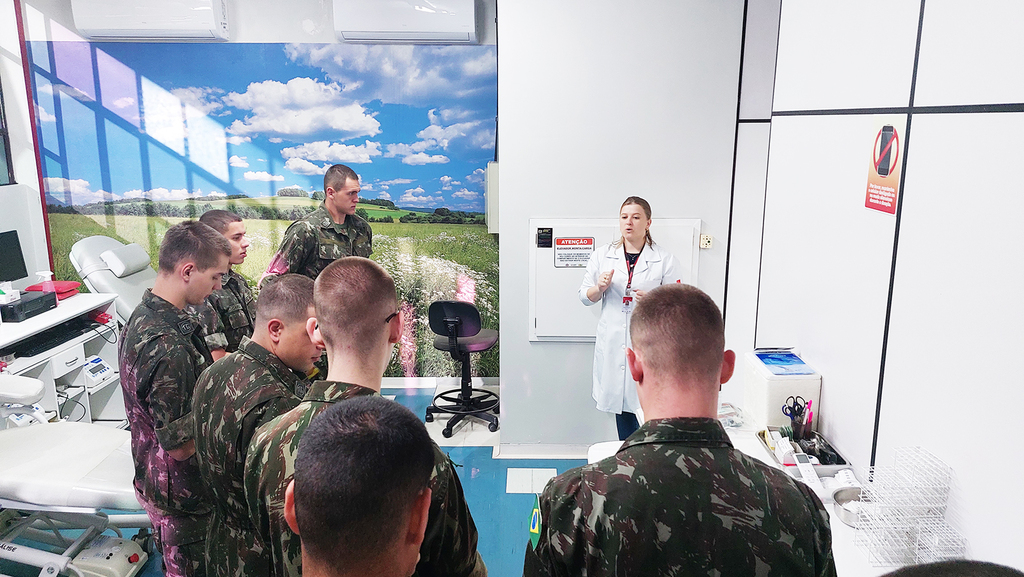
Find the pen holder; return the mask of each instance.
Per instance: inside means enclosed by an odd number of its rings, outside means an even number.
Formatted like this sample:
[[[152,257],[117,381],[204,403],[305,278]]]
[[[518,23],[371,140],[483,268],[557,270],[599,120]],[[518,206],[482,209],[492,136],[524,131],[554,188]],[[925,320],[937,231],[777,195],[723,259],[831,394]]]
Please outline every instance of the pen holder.
[[[810,425],[804,423],[803,419],[791,419],[791,426],[793,433],[793,441],[799,441],[811,437]]]

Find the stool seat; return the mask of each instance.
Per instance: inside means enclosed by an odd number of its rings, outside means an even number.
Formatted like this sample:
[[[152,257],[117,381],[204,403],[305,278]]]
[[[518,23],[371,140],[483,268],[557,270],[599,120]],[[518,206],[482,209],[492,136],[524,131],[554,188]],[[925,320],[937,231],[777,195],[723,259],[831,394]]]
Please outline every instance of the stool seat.
[[[497,343],[498,337],[498,331],[491,329],[481,329],[477,335],[470,337],[460,337],[457,342],[458,348],[458,352],[466,352],[471,353],[482,352],[490,349]],[[449,338],[444,335],[436,335],[433,344],[436,349],[450,352],[449,345]]]

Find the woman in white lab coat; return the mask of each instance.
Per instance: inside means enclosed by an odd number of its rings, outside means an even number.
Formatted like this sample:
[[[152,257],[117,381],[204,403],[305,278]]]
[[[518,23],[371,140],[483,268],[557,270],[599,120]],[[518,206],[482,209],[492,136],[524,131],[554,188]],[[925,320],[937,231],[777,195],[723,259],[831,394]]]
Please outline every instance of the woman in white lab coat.
[[[621,237],[618,241],[598,248],[591,256],[578,295],[583,304],[589,306],[601,302],[601,313],[597,329],[593,370],[593,396],[600,411],[615,413],[620,440],[624,440],[639,427],[635,414],[640,407],[635,384],[626,365],[626,348],[630,346],[628,327],[633,308],[645,292],[662,284],[680,282],[680,270],[673,256],[653,242],[649,230],[652,221],[650,203],[639,197],[631,196],[621,205],[619,219]]]

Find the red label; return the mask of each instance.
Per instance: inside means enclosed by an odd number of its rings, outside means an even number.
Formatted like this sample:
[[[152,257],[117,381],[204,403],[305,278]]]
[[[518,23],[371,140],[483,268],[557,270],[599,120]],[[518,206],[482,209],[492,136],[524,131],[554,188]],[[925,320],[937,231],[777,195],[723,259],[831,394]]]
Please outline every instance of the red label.
[[[587,237],[589,238],[555,238],[556,246],[593,246],[596,239]]]

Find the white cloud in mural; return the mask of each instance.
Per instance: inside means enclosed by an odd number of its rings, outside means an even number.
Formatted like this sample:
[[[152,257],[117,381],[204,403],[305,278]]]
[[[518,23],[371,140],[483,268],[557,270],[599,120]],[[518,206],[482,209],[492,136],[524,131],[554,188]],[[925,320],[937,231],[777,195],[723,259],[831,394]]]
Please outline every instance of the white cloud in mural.
[[[286,55],[294,61],[320,68],[333,80],[339,83],[347,93],[364,101],[379,99],[384,103],[416,104],[424,105],[440,97],[476,94],[483,90],[494,92],[497,62],[496,51],[493,47],[481,52],[480,46],[362,45],[340,43],[336,44],[291,44],[286,47]]]
[[[467,200],[474,200],[478,199],[482,197],[482,193],[475,191],[471,191],[464,188],[460,190],[453,193],[452,196],[455,198],[459,198]]]
[[[222,109],[223,105],[220,100],[220,95],[224,93],[223,89],[204,87],[187,87],[183,88],[172,89],[170,92],[184,103],[189,105],[207,115],[210,115]]]
[[[299,146],[282,149],[281,154],[285,159],[303,159],[309,161],[316,161],[336,163],[351,163],[356,164],[372,162],[372,157],[381,155],[380,144],[367,140],[363,145],[348,145],[326,141],[320,141],[303,144]]]
[[[445,176],[440,177],[439,181],[441,182],[442,186],[442,190],[451,190],[452,186],[453,178],[449,176],[445,175]]]
[[[140,198],[149,199],[155,201],[165,201],[184,200],[190,198],[196,198],[206,196],[225,196],[225,194],[220,192],[213,192],[206,194],[198,189],[192,193],[186,189],[169,189],[160,187],[144,191],[137,189],[128,191],[121,195],[121,199]]]
[[[251,138],[247,136],[227,136],[226,140],[229,144],[238,145],[245,143],[251,142]]]
[[[381,191],[378,195],[377,197],[378,199],[391,200],[391,196],[388,192]]]
[[[415,181],[412,179],[402,178],[392,179],[393,180],[381,181],[379,184],[387,186],[399,184],[409,184]]]
[[[50,113],[45,109],[41,106],[37,105],[36,107],[37,111],[37,116],[40,122],[56,122],[56,116]]]
[[[229,165],[233,167],[243,168],[247,168],[250,166],[245,157],[240,157],[236,155],[232,155],[229,159]]]
[[[385,146],[385,158],[392,158],[401,155],[403,164],[414,165],[437,164],[449,162],[449,157],[442,155],[430,155],[425,152],[438,148],[447,150],[452,140],[464,137],[472,131],[481,122],[475,121],[454,124],[446,126],[442,125],[443,115],[437,113],[436,108],[428,111],[429,126],[418,132],[417,135],[421,140],[409,144],[403,143],[389,144]]]
[[[442,164],[447,163],[451,160],[447,156],[441,155],[430,155],[422,152],[406,156],[402,159],[402,163],[410,165],[417,166],[429,164]]]
[[[484,149],[493,150],[495,145],[495,130],[492,128],[483,129],[478,131],[469,138],[472,146]]]
[[[427,194],[421,186],[415,188],[406,190],[397,202],[399,205],[415,207],[428,207],[444,202],[444,198],[440,195],[434,196]]]
[[[289,158],[285,163],[285,168],[294,173],[302,175],[321,175],[325,174],[330,165],[326,164],[319,166],[306,160],[298,158]]]
[[[314,79],[301,77],[292,79],[285,83],[269,80],[249,84],[245,93],[228,93],[222,101],[235,108],[252,111],[244,120],[235,120],[227,129],[234,135],[247,135],[260,134],[276,137],[306,136],[326,132],[338,135],[340,140],[362,136],[373,136],[381,132],[380,123],[358,103],[342,95],[342,87],[336,83],[325,84]]]
[[[481,184],[484,180],[485,171],[479,168],[475,170],[471,174],[466,176],[466,181],[473,183]]]
[[[92,190],[89,182],[83,179],[70,179],[51,177],[44,177],[44,183],[45,191],[55,199],[75,205],[81,205],[108,200],[117,198],[110,193],[102,190]]]
[[[135,98],[126,96],[115,99],[112,104],[115,108],[122,109],[128,108],[133,106],[136,102]]]
[[[248,171],[243,174],[245,180],[252,181],[262,181],[266,182],[275,181],[283,181],[285,176],[279,175],[272,175],[263,171]]]
[[[476,58],[462,61],[462,70],[466,75],[470,76],[493,75],[497,73],[497,62],[492,53],[485,53]]]
[[[442,122],[449,122],[466,119],[474,114],[472,111],[459,108],[443,108],[436,111],[436,113]]]

